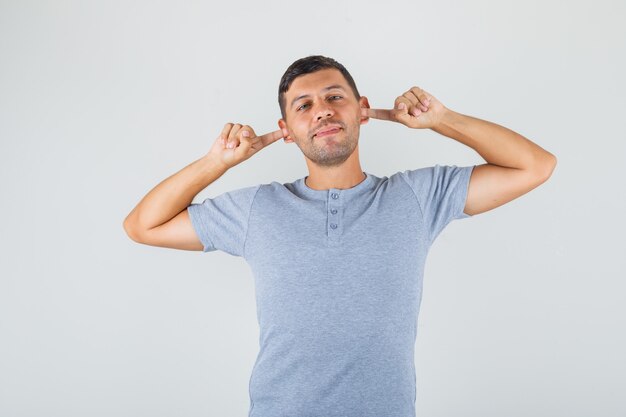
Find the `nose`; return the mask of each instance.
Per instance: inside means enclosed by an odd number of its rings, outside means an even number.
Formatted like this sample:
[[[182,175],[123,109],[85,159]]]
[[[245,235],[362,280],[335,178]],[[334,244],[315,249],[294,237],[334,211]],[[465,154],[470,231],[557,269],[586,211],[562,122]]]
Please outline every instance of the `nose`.
[[[332,117],[334,114],[334,112],[330,106],[329,107],[327,103],[323,103],[325,104],[320,105],[315,114],[316,116],[316,120],[318,121],[324,118]]]

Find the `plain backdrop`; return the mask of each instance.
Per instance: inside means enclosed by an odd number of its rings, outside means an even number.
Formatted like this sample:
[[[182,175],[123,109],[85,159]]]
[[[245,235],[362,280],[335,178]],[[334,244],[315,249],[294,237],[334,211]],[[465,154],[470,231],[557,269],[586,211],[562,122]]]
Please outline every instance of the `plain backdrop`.
[[[458,1],[312,2],[36,1],[0,1],[0,417],[145,416],[247,416],[249,376],[259,348],[253,276],[245,260],[222,252],[200,253],[152,247],[132,242],[123,231],[122,221],[143,196],[159,182],[205,154],[227,121],[250,124],[259,135],[278,128],[277,87],[282,74],[294,60],[314,53],[333,57],[346,66],[373,107],[390,108],[396,97],[415,85],[425,89],[453,110],[501,124],[529,138],[558,157],[558,165],[549,181],[509,204],[474,217],[452,222],[434,243],[427,261],[416,348],[418,417],[626,416],[626,403],[625,194],[626,7],[622,1]],[[396,123],[373,120],[361,128],[360,151],[363,170],[379,176],[435,164],[467,165],[485,162],[473,149],[429,130],[415,130]],[[274,181],[290,182],[308,174],[298,146],[280,141],[228,172],[194,199],[194,203],[236,188]]]

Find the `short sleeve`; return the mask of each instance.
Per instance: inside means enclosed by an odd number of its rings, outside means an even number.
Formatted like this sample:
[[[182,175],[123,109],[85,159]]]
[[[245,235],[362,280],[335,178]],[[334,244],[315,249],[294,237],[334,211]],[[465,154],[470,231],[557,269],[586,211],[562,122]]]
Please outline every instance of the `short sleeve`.
[[[425,226],[428,231],[431,243],[452,220],[466,218],[471,216],[463,212],[465,206],[470,179],[474,166],[459,167],[454,165],[450,166],[435,165],[435,166],[400,172],[401,176],[406,180],[416,196],[421,209]]]
[[[198,237],[204,246],[203,251],[207,252],[221,250],[235,256],[242,256],[247,233],[248,225],[253,202],[260,185],[259,185],[226,192],[213,198],[208,198],[199,204],[191,204],[187,208],[192,225]]]

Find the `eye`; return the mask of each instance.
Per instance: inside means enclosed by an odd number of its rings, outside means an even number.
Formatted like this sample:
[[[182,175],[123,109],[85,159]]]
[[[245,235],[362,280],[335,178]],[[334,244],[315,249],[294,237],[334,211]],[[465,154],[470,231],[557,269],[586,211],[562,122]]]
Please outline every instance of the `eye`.
[[[297,107],[296,111],[299,111],[303,109],[304,107],[309,105],[309,103],[306,103],[302,105],[298,107]],[[340,99],[343,97],[339,95],[332,95],[334,96],[330,96],[329,99],[333,99],[334,100],[335,98]]]

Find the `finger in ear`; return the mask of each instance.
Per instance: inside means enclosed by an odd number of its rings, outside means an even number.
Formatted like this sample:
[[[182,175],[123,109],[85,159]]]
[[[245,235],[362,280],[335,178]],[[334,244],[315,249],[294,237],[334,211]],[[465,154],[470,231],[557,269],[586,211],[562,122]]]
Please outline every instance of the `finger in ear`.
[[[413,105],[412,104],[409,99],[403,96],[399,96],[395,101],[394,105],[394,109],[399,111],[401,112],[408,113],[409,108]]]

